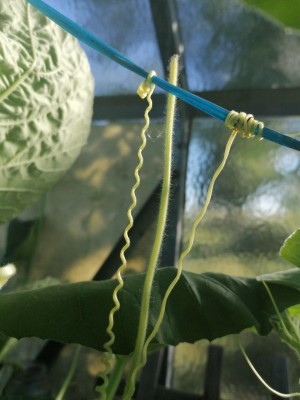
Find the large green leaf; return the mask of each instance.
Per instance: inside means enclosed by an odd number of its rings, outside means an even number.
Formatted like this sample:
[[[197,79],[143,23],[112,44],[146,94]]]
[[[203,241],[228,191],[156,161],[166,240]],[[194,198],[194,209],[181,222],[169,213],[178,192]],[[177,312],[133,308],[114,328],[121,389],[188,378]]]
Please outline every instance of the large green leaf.
[[[300,267],[300,229],[298,229],[286,239],[283,245],[280,250],[280,256],[287,260],[293,264],[298,267]]]
[[[154,343],[176,345],[181,342],[193,342],[202,338],[212,339],[240,331],[254,325],[260,334],[267,334],[271,328],[269,318],[275,312],[263,285],[255,278],[239,278],[220,274],[206,273],[200,275],[184,272],[178,284],[170,297],[167,307],[167,311],[160,330]],[[18,338],[35,336],[45,339],[54,339],[59,341],[80,343],[100,350],[107,339],[106,328],[109,310],[112,306],[112,292],[116,284],[113,279],[101,282],[87,282],[52,286],[47,288],[0,294],[0,333]],[[121,309],[116,315],[115,333],[117,337],[114,349],[115,353],[126,354],[133,352],[139,315],[144,274],[125,277],[125,288],[120,293]],[[152,295],[149,329],[152,328],[159,311],[161,300],[176,271],[174,268],[162,268],[156,274]],[[269,286],[279,309],[283,310],[289,306],[299,303],[299,291],[288,286],[283,281],[282,284],[269,282]],[[295,277],[299,278],[300,270],[295,269]]]
[[[9,220],[37,198],[59,179],[75,160],[86,141],[89,132],[92,112],[93,92],[93,79],[86,56],[80,48],[76,40],[66,33],[23,0],[10,0],[0,2],[0,223]]]

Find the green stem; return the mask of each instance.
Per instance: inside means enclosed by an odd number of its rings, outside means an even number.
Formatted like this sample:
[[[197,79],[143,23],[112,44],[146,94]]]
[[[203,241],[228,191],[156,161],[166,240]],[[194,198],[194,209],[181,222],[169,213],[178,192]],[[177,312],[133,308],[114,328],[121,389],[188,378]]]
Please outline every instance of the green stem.
[[[79,344],[76,348],[72,363],[69,371],[67,375],[59,392],[55,398],[55,400],[63,400],[63,398],[69,386],[74,374],[78,363],[79,355],[81,347]]]
[[[130,400],[134,392],[137,369],[141,361],[148,323],[149,311],[152,285],[163,239],[167,216],[171,179],[172,146],[174,119],[175,121],[175,113],[176,97],[172,95],[168,95],[166,129],[165,144],[164,159],[164,172],[162,192],[159,211],[157,228],[153,247],[149,262],[143,289],[140,317],[138,331],[135,348],[123,397],[124,400]],[[178,55],[171,58],[170,69],[170,77],[169,82],[175,85],[177,84],[178,70]]]
[[[267,292],[274,308],[279,321],[284,333],[285,333],[286,336],[289,337],[289,333],[281,315],[275,301],[273,296],[266,282],[262,280],[262,284],[264,285],[265,289]]]
[[[262,281],[263,284],[269,296],[276,313],[279,323],[279,328],[276,323],[272,324],[275,331],[283,341],[295,351],[298,357],[300,357],[300,332],[299,325],[294,323],[292,318],[289,314],[287,309],[281,314],[277,306],[274,298],[266,282]]]
[[[115,395],[119,386],[120,382],[121,381],[128,357],[129,356],[117,356],[115,367],[114,367],[110,376],[108,385],[106,391],[107,400],[113,400],[115,399]]]

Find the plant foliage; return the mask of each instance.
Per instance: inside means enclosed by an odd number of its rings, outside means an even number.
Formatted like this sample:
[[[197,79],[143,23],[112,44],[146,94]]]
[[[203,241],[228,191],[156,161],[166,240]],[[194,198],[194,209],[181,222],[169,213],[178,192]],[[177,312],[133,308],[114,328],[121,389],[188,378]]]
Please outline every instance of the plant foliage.
[[[181,342],[194,342],[202,338],[212,339],[241,331],[246,328],[254,326],[261,335],[267,334],[271,329],[269,318],[276,313],[261,282],[255,278],[243,278],[214,273],[196,274],[184,272],[179,282],[170,296],[162,325],[153,343],[161,345],[176,345]],[[18,338],[35,336],[44,339],[52,339],[69,343],[78,343],[101,350],[107,339],[106,328],[108,315],[112,306],[112,293],[116,283],[115,279],[101,282],[88,282],[57,285],[45,288],[0,294],[0,330],[3,334]],[[130,275],[124,278],[124,289],[120,293],[121,310],[116,314],[115,327],[116,341],[113,347],[115,354],[129,354],[134,350],[141,300],[141,290],[145,274]],[[281,272],[279,282],[273,273],[274,281],[267,282],[280,311],[299,302],[300,269],[293,269],[285,273]],[[176,271],[174,268],[162,268],[157,271],[152,293],[152,306],[148,330],[152,330],[160,308],[161,300]],[[298,282],[291,288],[290,280]]]
[[[286,239],[280,251],[280,256],[290,262],[296,266],[300,268],[300,229],[298,229],[291,235]]]

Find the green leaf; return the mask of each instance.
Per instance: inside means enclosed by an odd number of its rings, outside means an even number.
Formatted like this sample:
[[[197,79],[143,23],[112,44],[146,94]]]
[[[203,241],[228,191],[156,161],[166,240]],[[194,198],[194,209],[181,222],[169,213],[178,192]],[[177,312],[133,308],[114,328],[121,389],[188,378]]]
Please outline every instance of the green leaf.
[[[9,220],[34,201],[58,180],[72,164],[78,155],[82,146],[86,143],[91,121],[93,96],[93,79],[87,59],[76,40],[66,33],[23,0],[1,1],[0,10],[0,175],[0,223]]]
[[[293,306],[288,309],[289,314],[293,317],[297,317],[300,321],[300,304]]]
[[[280,250],[280,254],[282,258],[283,258],[300,268],[300,229],[298,229],[286,239],[283,245]]]
[[[294,269],[290,269],[285,271],[279,271],[274,273],[261,275],[256,279],[259,281],[264,281],[268,283],[279,284],[277,285],[287,286],[297,290],[300,290],[300,277],[299,270],[295,268]],[[299,304],[300,302],[300,297],[298,300]]]
[[[288,8],[286,3],[281,0],[272,0],[271,2],[268,0],[244,0],[247,4],[260,8],[283,23],[289,26],[300,29],[300,24],[298,16],[300,11],[300,0],[294,0],[290,2]]]
[[[176,345],[181,342],[193,342],[202,338],[212,339],[239,332],[248,327],[255,326],[259,334],[267,334],[271,329],[269,319],[275,311],[263,285],[255,278],[245,278],[233,277],[221,274],[206,273],[200,275],[184,272],[169,299],[165,317],[154,344],[167,345]],[[106,332],[109,311],[112,306],[112,292],[116,285],[115,280],[57,285],[39,289],[0,294],[0,333],[17,338],[35,336],[45,339],[52,339],[68,343],[78,343],[101,350],[108,338]],[[118,354],[129,354],[134,348],[140,308],[142,287],[145,274],[124,277],[125,287],[120,293],[121,309],[116,315],[115,327],[116,339],[113,349]],[[159,311],[162,298],[170,282],[176,273],[175,268],[164,268],[157,271],[153,287],[149,327],[149,331],[153,327]],[[299,302],[299,291],[283,284],[268,282],[279,310],[282,310]],[[300,270],[295,270],[295,275],[299,280]]]

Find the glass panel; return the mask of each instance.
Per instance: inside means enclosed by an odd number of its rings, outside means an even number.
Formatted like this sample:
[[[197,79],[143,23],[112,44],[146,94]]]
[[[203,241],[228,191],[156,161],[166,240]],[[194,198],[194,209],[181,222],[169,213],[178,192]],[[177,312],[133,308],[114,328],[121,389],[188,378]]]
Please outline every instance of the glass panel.
[[[160,55],[156,40],[149,3],[147,0],[127,0],[124,3],[119,0],[87,0],[83,1],[71,0],[66,1],[54,0],[47,0],[47,3],[55,8],[100,38],[147,71],[154,69],[159,76],[163,77],[163,69],[160,59]],[[82,45],[88,55],[95,78],[96,88],[96,96],[104,95],[127,94],[134,93],[141,82],[142,78],[129,71],[84,45]]]
[[[201,226],[197,232],[194,247],[184,266],[186,270],[201,273],[207,271],[243,276],[252,276],[273,271],[291,268],[290,264],[280,259],[278,252],[285,238],[300,226],[299,194],[300,190],[300,153],[265,141],[248,140],[237,137],[225,169],[216,184],[211,204]],[[186,242],[189,229],[204,201],[211,176],[221,160],[228,134],[219,123],[210,119],[194,120],[190,145],[186,186],[185,231],[184,238]],[[254,377],[244,360],[233,336],[216,341],[224,347],[225,357],[222,382],[222,399],[231,399],[246,398],[246,392],[253,395],[248,398],[267,399],[271,397]],[[185,390],[203,392],[203,375],[206,358],[207,342],[201,341],[195,345],[183,344],[177,347],[175,351],[174,386]],[[272,355],[282,352],[289,356],[291,361],[295,360],[290,351],[273,336],[262,338],[246,332],[241,339],[254,364],[268,381],[271,369]],[[300,118],[261,118],[266,125],[285,133],[295,132],[299,128]],[[291,364],[294,373],[292,381],[297,386],[298,378],[295,369],[297,364]]]
[[[177,0],[178,9],[185,48],[186,65],[189,87],[193,91],[216,90],[224,88],[283,87],[289,87],[299,85],[300,81],[300,36],[298,32],[284,27],[266,15],[246,6],[242,1],[232,0],[221,1],[217,0]]]
[[[48,276],[70,281],[79,281],[92,279],[95,274],[106,259],[122,235],[125,227],[128,223],[127,210],[131,202],[130,191],[134,181],[134,169],[138,163],[137,152],[141,142],[140,133],[145,121],[132,121],[93,127],[87,144],[83,149],[76,163],[47,195],[45,203],[40,210],[36,207],[24,213],[23,219],[27,219],[30,212],[45,216],[45,220],[39,232],[38,244],[29,272],[31,280],[36,280]],[[132,215],[137,215],[156,187],[160,184],[162,176],[163,148],[163,123],[152,121],[150,135],[147,146],[143,153],[144,157],[144,165],[140,172],[141,184],[137,191],[137,206]],[[131,252],[132,261],[128,263],[131,271],[140,271],[144,266],[144,259],[148,253],[144,242],[144,253],[138,255],[138,250]],[[151,238],[147,242],[152,243]]]

